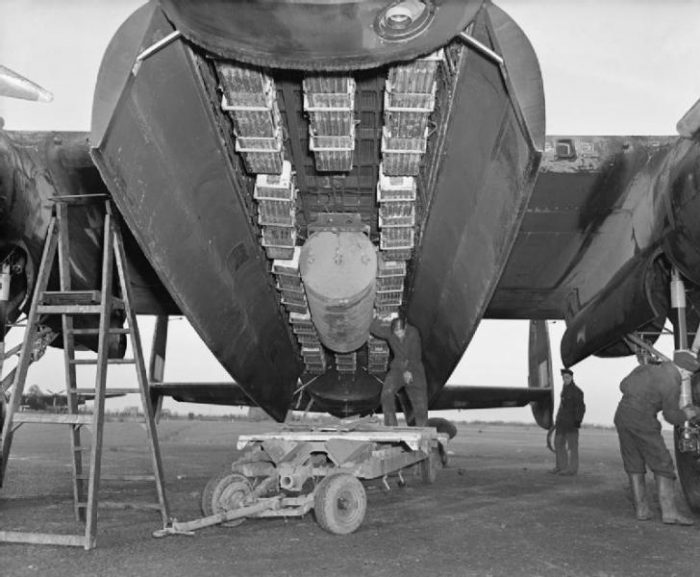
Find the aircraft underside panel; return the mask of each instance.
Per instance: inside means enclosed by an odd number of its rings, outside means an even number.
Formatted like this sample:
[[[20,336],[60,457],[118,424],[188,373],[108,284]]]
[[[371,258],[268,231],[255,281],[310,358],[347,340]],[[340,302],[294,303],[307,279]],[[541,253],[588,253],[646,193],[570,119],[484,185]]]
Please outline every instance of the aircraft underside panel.
[[[221,57],[263,66],[274,62],[278,67],[308,70],[357,70],[401,60],[406,61],[433,52],[447,43],[468,25],[482,5],[482,0],[449,0],[416,2],[417,10],[414,24],[406,29],[392,31],[387,22],[393,2],[382,0],[336,0],[332,2],[272,0],[261,2],[222,2],[218,0],[161,0],[162,9],[187,39]]]
[[[446,2],[435,6],[435,18],[424,33],[406,40],[408,53],[422,54],[424,40],[435,51],[410,61],[386,61],[388,52],[373,53],[351,70],[338,64],[356,62],[332,51],[312,67],[292,66],[304,51],[251,67],[245,48],[230,54],[171,35],[174,28],[156,3],[145,5],[123,26],[107,52],[97,84],[92,133],[93,155],[125,219],[169,292],[211,350],[253,401],[277,418],[284,418],[285,408],[321,408],[339,416],[375,411],[389,358],[388,343],[368,333],[373,318],[385,325],[402,312],[420,329],[432,397],[446,382],[481,319],[509,252],[531,190],[544,133],[542,85],[537,62],[527,38],[505,14],[488,4],[476,13],[471,3]],[[461,6],[462,14],[453,24],[466,35],[441,46],[428,39],[450,13]],[[247,14],[244,9],[230,27],[231,40],[250,47],[259,44],[237,33]],[[289,37],[303,39],[304,24],[292,19],[284,23]],[[332,30],[324,30],[316,41],[334,43]],[[291,396],[298,377],[303,383],[293,405]]]
[[[107,127],[102,135],[93,134],[93,155],[118,207],[167,289],[209,348],[237,382],[273,417],[283,420],[301,369],[289,330],[281,316],[265,258],[252,230],[244,188],[248,185],[244,171],[234,166],[236,160],[227,154],[195,58],[185,43],[177,43],[143,61],[135,74],[128,75],[132,63],[106,59],[102,67],[128,79],[119,97],[108,99],[115,112],[95,125]],[[159,11],[155,11],[143,37],[149,39],[169,33],[172,29]],[[112,44],[121,41],[119,33]]]
[[[437,166],[435,188],[421,242],[408,311],[409,320],[419,328],[423,339],[424,358],[431,396],[436,394],[455,368],[472,337],[492,294],[510,251],[532,189],[540,157],[536,150],[512,92],[495,63],[471,51],[464,61],[459,86],[453,99],[441,164]],[[488,43],[488,22],[481,21],[472,34],[483,42]]]

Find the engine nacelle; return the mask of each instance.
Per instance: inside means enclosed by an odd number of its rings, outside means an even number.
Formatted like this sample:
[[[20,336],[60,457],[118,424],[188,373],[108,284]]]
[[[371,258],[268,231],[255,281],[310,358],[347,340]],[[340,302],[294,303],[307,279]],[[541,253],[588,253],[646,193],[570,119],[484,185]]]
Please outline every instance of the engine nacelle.
[[[567,322],[567,329],[561,341],[561,357],[565,366],[571,366],[590,355],[614,357],[630,355],[629,347],[621,340],[621,336],[650,326],[659,332],[665,321],[670,307],[668,289],[669,273],[658,252],[643,253],[623,267],[607,286],[589,303]]]
[[[669,201],[667,207],[669,220],[672,225],[672,231],[664,240],[664,251],[667,256],[686,278],[700,286],[700,144],[688,142],[688,148],[683,150],[671,175]]]

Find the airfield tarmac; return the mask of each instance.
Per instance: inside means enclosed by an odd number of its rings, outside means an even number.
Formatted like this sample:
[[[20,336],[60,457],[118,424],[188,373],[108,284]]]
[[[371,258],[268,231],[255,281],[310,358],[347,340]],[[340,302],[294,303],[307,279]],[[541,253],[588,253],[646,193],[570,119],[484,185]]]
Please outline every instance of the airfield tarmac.
[[[700,564],[700,528],[663,527],[655,504],[655,521],[635,521],[614,430],[584,428],[581,433],[581,472],[576,478],[548,475],[553,460],[545,445],[545,432],[534,426],[459,423],[459,434],[451,443],[450,467],[441,470],[434,485],[424,485],[410,474],[403,489],[393,481],[389,492],[376,484],[369,487],[367,516],[356,534],[335,537],[319,528],[311,513],[303,518],[247,520],[237,528],[209,527],[192,536],[150,537],[159,526],[159,515],[149,511],[100,510],[97,549],[90,551],[61,547],[0,544],[0,576],[31,576],[71,577],[88,576],[324,576],[548,576],[650,576],[695,575]],[[68,436],[54,426],[25,426],[16,434],[5,486],[0,493],[0,529],[71,533],[80,531],[72,516]],[[277,425],[265,422],[180,420],[163,422],[158,426],[172,516],[185,521],[199,516],[199,493],[210,476],[226,467],[235,456],[237,434],[272,431]],[[104,473],[147,471],[149,461],[143,452],[144,431],[132,423],[107,424]],[[114,500],[156,498],[151,484],[128,485],[104,481],[102,499]]]

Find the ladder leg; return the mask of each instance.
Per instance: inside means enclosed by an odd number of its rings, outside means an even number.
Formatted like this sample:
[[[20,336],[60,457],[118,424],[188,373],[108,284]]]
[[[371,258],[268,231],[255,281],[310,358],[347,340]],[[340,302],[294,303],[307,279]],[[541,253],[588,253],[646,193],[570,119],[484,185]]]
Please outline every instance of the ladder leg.
[[[164,488],[163,468],[158,439],[148,388],[147,374],[142,352],[142,347],[135,313],[132,307],[131,288],[126,275],[126,257],[122,240],[116,221],[114,225],[114,248],[118,274],[131,338],[131,343],[134,355],[141,399],[149,441],[149,446],[162,518],[164,526],[170,521],[169,509]]]
[[[62,314],[62,326],[65,382],[68,408],[69,414],[77,414],[79,405],[76,391],[77,387],[76,370],[73,360],[75,359],[75,348],[73,328],[73,316],[69,314]],[[85,502],[85,483],[83,477],[83,464],[80,426],[70,426],[70,433],[72,469],[73,473],[73,486],[74,508],[76,519],[80,521],[85,521],[85,509],[79,505]],[[67,204],[59,203],[56,208],[58,219],[58,248],[60,287],[61,291],[70,291],[72,287],[70,268],[70,248],[68,210]]]
[[[5,358],[5,336],[7,320],[7,302],[0,300],[0,379],[2,378]],[[3,396],[2,402],[4,402],[4,398]]]
[[[112,216],[108,210],[105,215],[104,236],[104,248],[102,268],[101,303],[100,322],[98,340],[98,353],[95,380],[95,394],[93,411],[92,444],[90,456],[90,472],[88,480],[88,493],[85,534],[86,548],[92,548],[95,542],[97,519],[97,507],[101,470],[101,462],[103,443],[105,392],[108,361],[108,343],[112,303],[113,259],[113,249]]]
[[[50,221],[45,244],[33,294],[18,365],[15,374],[13,391],[2,428],[2,443],[0,449],[0,486],[2,486],[11,448],[13,433],[13,417],[19,406],[23,392],[28,369],[32,361],[32,347],[37,330],[38,312],[38,307],[41,295],[47,286],[57,246],[56,220],[53,216]]]

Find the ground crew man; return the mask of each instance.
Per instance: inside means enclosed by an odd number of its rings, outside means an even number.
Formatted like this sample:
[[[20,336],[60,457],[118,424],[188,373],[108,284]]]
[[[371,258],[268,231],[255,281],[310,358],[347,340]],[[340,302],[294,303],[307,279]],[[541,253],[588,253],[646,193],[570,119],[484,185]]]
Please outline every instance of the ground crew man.
[[[555,467],[551,472],[555,474],[570,476],[576,475],[578,471],[578,453],[579,431],[585,412],[584,393],[574,382],[573,373],[570,369],[566,368],[561,370],[563,382],[559,407],[555,422],[555,444],[556,463]]]
[[[387,341],[391,349],[393,357],[382,387],[381,402],[385,426],[397,426],[396,409],[396,394],[405,387],[412,408],[416,426],[423,427],[427,425],[428,415],[427,383],[422,362],[422,351],[419,330],[401,318],[394,318],[389,328],[376,318],[369,329],[372,334]]]
[[[638,354],[640,364],[619,384],[623,395],[619,403],[614,419],[619,438],[620,448],[624,468],[629,477],[638,521],[652,518],[646,494],[645,474],[647,466],[654,473],[663,523],[668,524],[693,525],[695,521],[680,514],[676,508],[674,500],[674,482],[676,477],[672,458],[664,442],[661,432],[661,424],[656,416],[660,410],[665,420],[672,425],[680,425],[700,414],[698,408],[691,405],[679,409],[679,399],[682,376],[678,366],[670,361],[660,363],[652,361],[648,354]]]

